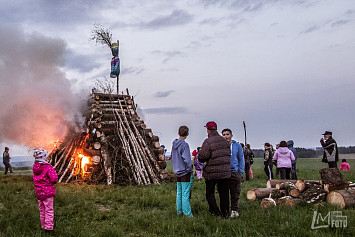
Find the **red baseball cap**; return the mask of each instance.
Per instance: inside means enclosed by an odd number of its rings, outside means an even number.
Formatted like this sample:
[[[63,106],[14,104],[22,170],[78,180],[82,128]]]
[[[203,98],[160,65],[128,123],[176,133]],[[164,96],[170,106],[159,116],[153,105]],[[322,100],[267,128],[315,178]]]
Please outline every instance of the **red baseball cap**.
[[[217,130],[217,124],[213,121],[209,121],[211,122],[207,122],[205,126],[203,127],[205,127],[209,130]]]

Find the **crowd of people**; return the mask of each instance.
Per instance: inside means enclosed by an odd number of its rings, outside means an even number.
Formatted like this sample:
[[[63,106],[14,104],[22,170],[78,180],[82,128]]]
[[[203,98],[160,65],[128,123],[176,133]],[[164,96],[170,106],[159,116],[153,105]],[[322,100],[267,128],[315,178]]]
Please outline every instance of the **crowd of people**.
[[[171,160],[173,167],[173,171],[176,175],[177,179],[176,204],[177,214],[189,217],[193,217],[190,203],[191,201],[191,188],[196,175],[198,180],[204,178],[206,186],[206,199],[209,206],[209,212],[213,215],[223,219],[228,217],[235,218],[239,216],[239,205],[238,205],[244,173],[247,181],[253,178],[252,167],[254,156],[249,144],[245,145],[234,140],[232,130],[228,128],[223,129],[221,135],[217,132],[217,124],[211,120],[205,125],[207,136],[202,145],[191,153],[188,143],[185,141],[189,134],[189,128],[186,126],[181,126],[178,131],[179,138],[173,141],[171,153]],[[43,149],[38,149],[34,151],[35,162],[33,166],[33,178],[40,216],[41,226],[47,233],[52,233],[54,224],[53,219],[54,218],[53,201],[56,193],[54,184],[58,182],[58,177],[56,172],[52,166],[47,162],[48,152]],[[296,152],[293,140],[283,141],[276,145],[276,151],[270,143],[264,143],[264,170],[268,179],[274,179],[273,166],[276,165],[276,174],[281,179],[297,179],[296,166]],[[332,136],[332,132],[326,131],[320,141],[324,151],[323,157],[322,161],[328,163],[328,168],[336,168],[339,159],[337,143]],[[3,154],[3,162],[5,166],[5,176],[8,172],[13,173],[12,167],[10,163],[9,147],[5,147]],[[344,158],[340,166],[340,170],[350,170],[350,166]],[[220,199],[220,205],[218,206],[215,198],[216,188]],[[195,166],[195,176],[193,171]],[[163,146],[165,154],[166,149]]]
[[[176,205],[178,214],[193,217],[190,204],[192,183],[194,179],[193,166],[195,166],[195,174],[198,180],[204,178],[206,186],[206,199],[209,206],[209,212],[213,215],[224,218],[230,217],[234,218],[239,216],[239,208],[238,203],[241,190],[241,185],[244,180],[243,175],[247,181],[253,178],[252,166],[254,155],[249,144],[245,145],[234,140],[232,130],[228,128],[223,129],[221,135],[217,132],[217,125],[214,121],[210,121],[205,125],[208,137],[204,141],[202,145],[192,152],[193,159],[191,159],[191,154],[189,146],[185,140],[189,134],[189,128],[185,126],[181,126],[178,132],[179,138],[174,140],[172,148],[171,158],[173,170],[177,177],[177,186]],[[270,143],[264,143],[264,169],[267,179],[274,179],[273,166],[276,166],[276,176],[281,179],[297,179],[296,164],[297,160],[296,151],[293,140],[283,141],[276,145],[276,151]],[[330,131],[326,131],[320,141],[321,144],[324,149],[324,153],[322,161],[328,163],[328,168],[336,168],[338,160],[338,150],[337,145]],[[344,159],[340,168],[342,170],[351,170],[349,165]],[[220,206],[217,205],[215,196],[216,188],[220,199]]]

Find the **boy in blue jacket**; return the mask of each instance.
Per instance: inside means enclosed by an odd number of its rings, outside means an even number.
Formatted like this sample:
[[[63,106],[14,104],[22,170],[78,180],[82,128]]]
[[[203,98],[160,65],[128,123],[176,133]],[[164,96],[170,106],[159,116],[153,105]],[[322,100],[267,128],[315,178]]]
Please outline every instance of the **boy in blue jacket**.
[[[185,142],[185,140],[189,134],[189,128],[186,126],[180,126],[178,133],[180,139],[175,139],[172,144],[171,159],[173,167],[173,170],[177,177],[177,194],[176,198],[177,214],[183,214],[189,217],[192,217],[190,202],[190,193],[194,177],[193,174],[193,168],[190,149],[188,143]]]
[[[241,190],[241,184],[245,166],[243,147],[237,142],[232,139],[233,135],[231,129],[227,128],[222,131],[222,135],[227,141],[230,145],[231,151],[231,159],[230,163],[231,167],[231,176],[229,180],[229,188],[231,200],[231,218],[235,218],[239,216],[239,208],[238,203]]]

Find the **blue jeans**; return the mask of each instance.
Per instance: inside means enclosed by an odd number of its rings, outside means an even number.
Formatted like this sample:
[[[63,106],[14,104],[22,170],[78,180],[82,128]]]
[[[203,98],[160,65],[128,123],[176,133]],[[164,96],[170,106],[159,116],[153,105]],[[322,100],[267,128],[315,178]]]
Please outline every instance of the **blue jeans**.
[[[294,180],[297,180],[296,167],[296,163],[292,163],[292,167],[291,174],[292,177],[290,177]]]
[[[177,214],[183,214],[189,217],[192,217],[192,215],[190,203],[191,199],[190,194],[194,177],[193,173],[191,173],[189,182],[177,182],[177,194],[176,198]]]

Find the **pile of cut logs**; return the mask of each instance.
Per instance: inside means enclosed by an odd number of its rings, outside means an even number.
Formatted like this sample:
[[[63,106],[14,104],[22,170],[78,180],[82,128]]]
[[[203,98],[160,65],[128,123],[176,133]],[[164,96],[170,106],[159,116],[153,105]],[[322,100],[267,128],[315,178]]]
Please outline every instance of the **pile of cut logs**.
[[[55,150],[50,155],[50,162],[55,168],[58,173],[59,178],[59,182],[63,181],[68,182],[72,180],[84,181],[90,183],[105,183],[110,184],[115,183],[124,185],[129,184],[147,185],[160,183],[167,177],[166,164],[164,154],[164,149],[160,146],[159,137],[154,135],[151,129],[147,128],[143,120],[137,115],[134,100],[129,94],[127,89],[127,95],[92,93],[89,102],[89,111],[87,115],[87,133],[73,134]]]
[[[321,180],[268,180],[265,188],[248,189],[247,194],[247,199],[251,201],[261,200],[260,204],[262,208],[279,205],[292,206],[303,203],[313,204],[317,203],[326,202],[333,205],[337,205],[343,208],[355,206],[355,183],[344,181],[341,172],[336,168],[327,168],[320,170]]]

